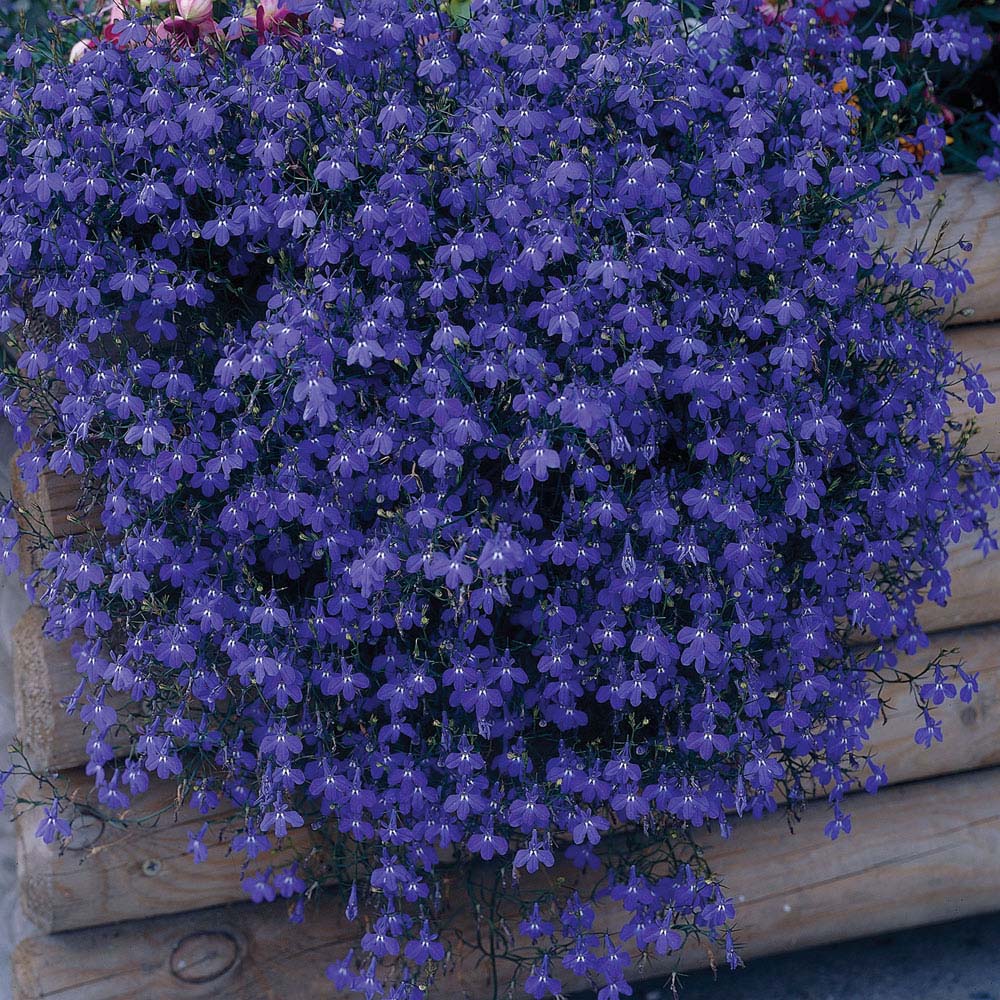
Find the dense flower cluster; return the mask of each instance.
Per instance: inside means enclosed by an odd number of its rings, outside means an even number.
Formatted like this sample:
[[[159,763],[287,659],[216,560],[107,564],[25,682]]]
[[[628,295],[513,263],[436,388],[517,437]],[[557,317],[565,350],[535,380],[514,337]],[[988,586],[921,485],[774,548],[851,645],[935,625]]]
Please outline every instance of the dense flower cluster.
[[[844,28],[861,3],[784,3],[773,18],[740,0],[692,14],[666,2],[473,0],[466,16],[417,0],[359,0],[298,9],[294,38],[273,23],[256,33],[149,44],[153,21],[138,8],[115,20],[115,37],[69,66],[34,67],[30,46],[15,42],[0,96],[0,323],[20,357],[2,383],[2,408],[26,449],[18,464],[30,488],[42,472],[78,474],[105,530],[50,545],[33,583],[55,636],[75,635],[81,686],[70,702],[90,729],[90,769],[106,806],[119,809],[155,777],[172,780],[205,816],[228,815],[230,846],[248,859],[245,887],[253,899],[302,898],[322,882],[339,881],[350,917],[369,907],[368,933],[330,976],[367,996],[409,997],[448,958],[440,870],[475,857],[500,866],[481,889],[500,913],[480,934],[535,997],[590,976],[607,1000],[629,992],[624,979],[636,950],[669,954],[692,932],[725,939],[734,906],[685,840],[692,830],[829,790],[832,836],[850,825],[840,801],[858,781],[875,790],[886,776],[864,749],[895,654],[928,645],[914,616],[921,601],[947,598],[946,545],[968,530],[990,547],[984,508],[997,500],[995,466],[969,456],[949,408],[958,393],[979,409],[993,399],[982,375],[956,356],[929,306],[969,280],[960,263],[877,250],[891,184],[904,222],[939,165],[944,137],[937,122],[862,119],[856,95],[869,86],[886,105],[902,100],[886,66],[900,41],[880,28],[872,45]],[[915,1],[912,49],[930,60],[973,58],[979,36],[930,21],[931,4]],[[922,741],[941,737],[930,708],[976,679],[935,662],[916,688]],[[266,868],[267,845],[311,830],[323,844],[291,868]],[[22,530],[9,503],[0,524],[9,565]],[[48,840],[67,832],[58,800],[39,824]],[[214,847],[206,828],[191,840],[196,862]],[[541,874],[598,869],[585,884]],[[110,744],[134,727],[124,759]],[[911,128],[922,155],[898,142]]]

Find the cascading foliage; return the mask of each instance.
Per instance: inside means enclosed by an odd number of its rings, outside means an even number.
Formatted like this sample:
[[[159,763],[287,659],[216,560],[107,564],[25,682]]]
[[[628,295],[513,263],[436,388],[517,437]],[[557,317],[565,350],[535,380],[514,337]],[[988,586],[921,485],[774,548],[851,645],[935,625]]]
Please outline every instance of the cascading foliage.
[[[591,979],[605,1000],[624,995],[637,952],[668,957],[693,933],[731,946],[732,901],[704,864],[695,834],[827,790],[832,837],[849,828],[844,793],[887,780],[865,748],[898,654],[927,648],[916,609],[947,597],[946,545],[971,530],[991,549],[985,509],[997,501],[997,467],[969,451],[951,404],[993,402],[983,376],[954,353],[933,306],[969,281],[961,259],[879,250],[887,210],[908,222],[940,165],[945,133],[899,70],[980,58],[987,40],[955,16],[934,22],[930,2],[891,5],[891,23],[861,2],[708,5],[580,0],[435,5],[414,0],[308,1],[229,14],[190,2],[160,23],[155,8],[118,11],[103,41],[43,67],[29,43],[15,40],[0,88],[0,321],[15,360],[2,380],[2,407],[24,449],[18,465],[30,489],[44,472],[77,474],[104,531],[47,541],[8,503],[0,526],[10,569],[18,542],[41,549],[41,569],[29,578],[55,638],[73,635],[81,684],[69,703],[90,730],[89,769],[104,807],[121,810],[156,777],[173,782],[207,822],[190,844],[195,861],[230,848],[246,857],[245,888],[255,901],[286,897],[297,920],[320,885],[338,886],[347,917],[367,916],[357,949],[329,969],[334,983],[372,997],[410,998],[450,961],[458,938],[443,879],[466,881],[479,907],[478,942],[498,961],[495,983],[542,997]],[[941,738],[932,706],[975,690],[975,677],[928,651],[912,676],[918,742]],[[38,833],[50,841],[69,833],[55,781]],[[296,864],[270,867],[265,848],[288,837],[300,846]]]

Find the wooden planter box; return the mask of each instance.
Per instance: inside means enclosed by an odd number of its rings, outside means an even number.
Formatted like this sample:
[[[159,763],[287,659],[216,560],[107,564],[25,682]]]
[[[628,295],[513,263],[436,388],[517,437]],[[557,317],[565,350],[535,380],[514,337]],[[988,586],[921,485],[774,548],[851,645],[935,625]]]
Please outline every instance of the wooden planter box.
[[[237,862],[217,850],[196,867],[187,853],[188,832],[201,826],[201,817],[169,810],[152,829],[105,825],[85,809],[90,783],[81,769],[87,755],[80,722],[66,717],[59,703],[78,683],[67,648],[41,636],[42,611],[30,609],[15,631],[15,700],[20,737],[35,768],[59,771],[78,789],[80,807],[68,848],[61,852],[34,838],[37,815],[18,822],[18,868],[22,906],[43,933],[19,943],[13,965],[15,1000],[107,1000],[211,998],[222,1000],[334,996],[324,966],[359,936],[358,926],[346,923],[335,905],[317,908],[302,925],[289,925],[284,906],[242,904]],[[707,856],[740,902],[738,937],[746,958],[989,911],[1000,907],[1000,623],[1000,605],[993,604],[1000,585],[1000,558],[984,559],[963,541],[952,552],[953,595],[947,608],[926,607],[923,622],[941,648],[959,647],[971,670],[979,671],[980,693],[971,706],[955,701],[941,708],[946,742],[926,751],[913,742],[917,713],[905,688],[892,693],[899,706],[872,740],[895,785],[876,796],[856,795],[850,805],[855,832],[831,844],[823,835],[827,809],[810,808],[792,836],[783,815],[737,823],[729,841],[706,837]],[[986,325],[1000,320],[1000,187],[969,176],[949,179],[944,210],[936,215],[927,238],[952,243],[965,236],[976,244],[970,263],[978,281],[959,301],[954,339],[963,353],[979,361],[994,387],[1000,383],[1000,326]],[[48,476],[39,494],[21,498],[60,535],[83,530],[74,512],[79,495],[71,478]],[[487,970],[474,953],[462,952],[430,995],[481,1000],[493,992]],[[708,965],[719,958],[701,947],[635,969],[637,979]],[[978,418],[978,445],[1000,455],[1000,405]],[[473,929],[475,919],[460,889],[446,901],[453,924]],[[162,785],[151,788],[135,811],[144,813],[170,804],[170,789]],[[618,907],[598,911],[596,929],[612,929]],[[563,979],[566,990],[588,985]]]

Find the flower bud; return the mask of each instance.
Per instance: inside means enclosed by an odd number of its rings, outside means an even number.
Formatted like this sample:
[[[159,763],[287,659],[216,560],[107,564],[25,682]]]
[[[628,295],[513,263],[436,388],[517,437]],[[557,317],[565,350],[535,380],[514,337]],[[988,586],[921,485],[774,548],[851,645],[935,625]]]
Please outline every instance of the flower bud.
[[[197,24],[212,19],[213,11],[212,0],[177,0],[178,15],[186,20]]]

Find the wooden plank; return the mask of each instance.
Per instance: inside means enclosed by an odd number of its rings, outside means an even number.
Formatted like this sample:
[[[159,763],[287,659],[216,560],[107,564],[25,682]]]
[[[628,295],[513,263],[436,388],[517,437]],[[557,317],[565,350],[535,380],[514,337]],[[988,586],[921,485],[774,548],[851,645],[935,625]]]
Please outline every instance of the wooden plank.
[[[43,635],[42,628],[47,614],[43,608],[30,607],[12,630],[14,699],[17,734],[26,757],[36,773],[58,772],[78,767],[87,761],[87,730],[78,713],[71,716],[66,713],[64,700],[74,693],[81,678],[77,673],[71,651],[73,640],[57,642]],[[128,692],[107,691],[106,701],[119,712],[119,722],[128,723],[129,714]],[[116,752],[125,752],[129,743],[128,731],[116,725],[108,734],[108,742]]]
[[[949,548],[947,567],[951,575],[951,594],[945,607],[926,601],[918,610],[919,621],[926,632],[933,633],[1000,620],[1000,604],[996,603],[1000,590],[1000,552],[993,552],[984,558],[983,552],[975,548],[977,533],[963,535],[960,541]],[[988,519],[994,533],[1000,536],[1000,509],[990,509]]]
[[[36,494],[29,493],[18,469],[15,454],[10,463],[11,498],[14,502],[22,531],[30,529],[33,523],[41,523],[41,513],[38,509]],[[17,550],[21,572],[26,575],[39,568],[39,561],[37,551],[31,539],[22,534],[18,541]]]
[[[85,728],[79,717],[68,717],[61,702],[76,689],[80,679],[76,672],[70,650],[71,641],[56,643],[43,635],[41,630],[47,613],[39,607],[30,607],[12,630],[14,698],[17,734],[25,754],[32,766],[39,772],[74,767],[85,761],[86,743]]]
[[[855,834],[831,844],[823,832],[830,815],[823,803],[812,804],[791,835],[783,813],[759,821],[739,820],[728,841],[711,834],[702,841],[708,862],[740,905],[737,938],[746,957],[786,951],[993,910],[1000,890],[1000,770],[988,769],[890,788],[873,797],[861,794],[848,800]],[[488,975],[474,955],[457,951],[454,972],[432,995],[474,998],[490,995]],[[654,956],[632,967],[628,978],[637,980],[718,963],[722,957],[693,942],[678,959]],[[594,930],[598,934],[619,929],[622,915],[615,905],[597,903]],[[560,976],[567,991],[587,985],[578,979]],[[556,869],[549,877],[573,876]],[[512,947],[526,945],[516,934]]]
[[[81,770],[65,775],[76,812],[70,816],[73,834],[65,848],[45,844],[34,835],[41,812],[30,808],[15,820],[20,899],[26,916],[43,931],[58,931],[207,907],[245,898],[240,887],[242,855],[228,854],[225,846],[210,844],[207,860],[195,866],[188,851],[188,832],[198,832],[205,818],[189,808],[176,810],[176,786],[154,781],[149,791],[136,798],[127,814],[120,814],[128,823],[106,822],[94,815],[96,798],[91,779]],[[287,863],[288,851],[276,850],[253,861],[252,870]],[[31,780],[21,792],[22,799],[47,801],[47,795]]]
[[[215,998],[222,1000],[283,1000],[318,997],[334,999],[338,996],[325,976],[325,966],[342,955],[357,936],[357,927],[335,916],[336,904],[312,909],[302,924],[290,928],[284,906],[243,904],[172,917],[151,919],[97,929],[22,940],[13,961],[14,1000],[134,1000],[137,996],[160,1000]]]
[[[952,330],[952,339],[955,347],[966,359],[979,363],[982,371],[995,395],[1000,399],[1000,325],[993,324],[962,327]],[[986,451],[995,456],[1000,455],[1000,403],[985,407],[982,414],[976,414],[966,403],[955,401],[952,407],[953,417],[962,422],[974,420],[976,428],[971,444],[972,450]]]
[[[790,834],[784,815],[737,822],[730,840],[706,839],[708,859],[739,901],[737,938],[747,958],[992,911],[1000,894],[1000,769],[988,769],[883,790],[875,797],[860,795],[849,799],[854,832],[831,844],[822,832],[829,813],[823,805],[812,806]],[[131,1000],[138,995],[176,1000],[207,997],[229,1000],[277,1000],[292,996],[339,996],[322,977],[326,964],[344,951],[361,932],[343,920],[336,902],[310,913],[302,927],[288,928],[281,907],[237,906],[25,940],[16,948],[13,965],[16,1000]],[[428,998],[480,1000],[493,994],[492,982],[478,955],[455,946],[452,971],[431,990]],[[711,960],[704,946],[687,947],[680,956],[658,957],[632,967],[634,978],[649,978],[704,966]],[[449,895],[451,923],[472,930],[468,903],[460,889]],[[617,904],[597,903],[595,930],[613,930],[621,924]],[[557,969],[566,991],[587,985]],[[524,997],[519,983],[511,996]],[[568,874],[559,868],[549,877]]]
[[[18,462],[19,455],[15,455],[11,462],[11,479],[13,499],[22,513],[22,527],[59,538],[102,531],[99,509],[92,509],[83,502],[85,494],[80,478],[72,473],[58,475],[51,471],[44,471],[39,478],[39,489],[33,493],[28,492],[19,471]],[[23,573],[29,573],[39,568],[44,551],[33,538],[23,537],[19,543],[19,554]]]
[[[781,816],[743,824],[731,840],[706,843],[707,856],[741,906],[739,939],[744,942],[747,957],[792,950],[992,911],[1000,897],[1000,770],[991,768],[885,789],[876,796],[851,796],[847,804],[853,818],[853,833],[832,843],[822,833],[830,814],[820,805],[810,807],[793,835],[786,835]],[[687,968],[703,964],[702,955],[690,954],[681,963]]]
[[[18,820],[18,852],[22,901],[25,911],[40,928],[57,931],[208,907],[241,899],[238,861],[219,846],[210,850],[208,860],[195,867],[187,854],[188,832],[199,829],[203,818],[185,810],[174,824],[171,809],[154,829],[102,826],[85,815],[85,806],[93,795],[88,777],[80,770],[66,776],[84,810],[79,843],[60,853],[55,846],[46,846],[33,835],[39,814],[34,810]],[[970,670],[980,671],[980,693],[970,705],[953,698],[934,711],[943,724],[944,742],[927,749],[914,743],[914,732],[920,724],[916,707],[906,684],[891,684],[888,720],[873,731],[871,746],[895,784],[937,775],[1000,764],[1000,624],[948,635],[941,648],[960,645]],[[158,784],[130,811],[133,817],[170,808],[171,786]],[[915,673],[930,657],[904,659],[902,667]]]
[[[895,207],[890,205],[891,226],[882,239],[887,245],[899,250],[922,246],[929,251],[939,239],[942,247],[955,244],[962,238],[973,243],[973,251],[967,255],[957,248],[952,253],[960,259],[967,259],[967,265],[974,277],[974,284],[952,304],[958,311],[951,320],[954,324],[995,322],[1000,319],[1000,186],[986,182],[978,173],[942,177],[933,191],[918,202],[922,218],[906,230],[895,224]],[[941,206],[935,215],[935,205]]]
[[[900,784],[957,772],[1000,765],[1000,623],[938,634],[931,638],[931,646],[922,654],[901,658],[898,668],[915,675],[942,649],[958,649],[968,671],[979,673],[979,691],[969,704],[953,698],[934,708],[933,715],[942,721],[943,741],[926,748],[914,743],[914,733],[922,723],[913,697],[905,684],[898,682],[887,685],[888,705],[886,722],[873,728],[869,747],[887,770],[891,784]]]
[[[103,528],[100,518],[100,509],[94,510],[84,502],[86,495],[79,477],[70,472],[59,476],[49,470],[40,475],[37,495],[39,507],[45,514],[53,535],[59,537],[78,534],[88,531],[102,532]]]

